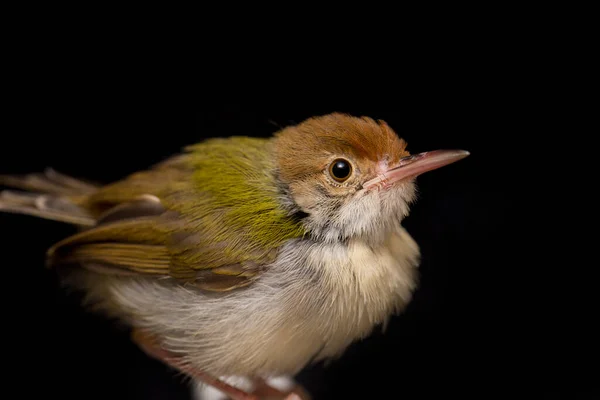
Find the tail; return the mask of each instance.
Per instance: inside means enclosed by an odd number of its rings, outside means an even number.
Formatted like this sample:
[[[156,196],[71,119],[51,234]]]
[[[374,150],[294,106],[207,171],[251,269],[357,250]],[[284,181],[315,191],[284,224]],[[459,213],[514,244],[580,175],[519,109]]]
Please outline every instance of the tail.
[[[0,191],[0,212],[29,215],[52,220],[83,226],[93,226],[97,222],[86,210],[75,204],[72,199],[81,196],[89,195],[97,190],[98,186],[59,173],[48,167],[43,173],[28,174],[24,176],[0,175],[0,186],[12,187],[21,191],[8,190]]]

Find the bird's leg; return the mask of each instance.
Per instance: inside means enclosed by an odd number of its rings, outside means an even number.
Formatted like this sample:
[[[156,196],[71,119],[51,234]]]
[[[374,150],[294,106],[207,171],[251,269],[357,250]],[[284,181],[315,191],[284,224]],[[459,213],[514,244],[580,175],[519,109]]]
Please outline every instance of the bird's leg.
[[[137,329],[132,332],[132,340],[147,354],[152,357],[162,361],[168,365],[185,373],[204,383],[214,387],[230,397],[233,400],[261,400],[256,394],[247,393],[232,386],[200,370],[191,367],[185,364],[176,356],[163,349],[154,336]]]
[[[255,389],[252,393],[258,395],[262,398],[277,398],[285,400],[310,400],[310,396],[308,394],[301,386],[297,384],[290,390],[285,392],[271,386],[263,379],[255,379]]]
[[[254,400],[267,399],[300,400],[309,400],[310,396],[298,385],[290,391],[283,392],[269,385],[262,379],[255,379],[256,387],[253,393],[248,393],[226,383],[205,372],[189,366],[181,361],[180,358],[164,349],[160,345],[156,337],[141,330],[134,329],[132,333],[132,340],[148,355],[159,360],[176,369],[189,375],[194,378],[219,390],[228,396],[233,400]]]

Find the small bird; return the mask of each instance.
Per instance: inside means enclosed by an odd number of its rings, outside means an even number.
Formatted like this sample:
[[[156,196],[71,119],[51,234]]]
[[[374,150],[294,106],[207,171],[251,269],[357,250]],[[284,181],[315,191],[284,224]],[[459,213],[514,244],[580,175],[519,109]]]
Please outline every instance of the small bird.
[[[235,399],[259,399],[268,396],[290,399],[308,397],[300,388],[281,391],[266,382],[275,377],[292,377],[310,363],[339,357],[350,344],[369,335],[373,329],[404,310],[418,284],[419,247],[401,224],[416,199],[416,177],[469,156],[464,150],[439,150],[411,155],[406,144],[385,121],[337,113],[309,118],[298,124],[282,128],[269,138],[236,137],[208,139],[188,147],[162,162],[107,185],[92,184],[48,169],[44,173],[0,177],[0,184],[16,189],[1,192],[0,211],[25,214],[76,225],[79,231],[52,246],[47,253],[47,267],[55,268],[66,284],[85,292],[85,306],[122,321],[132,328],[132,339],[148,354]],[[252,384],[244,390],[228,383],[237,376]]]

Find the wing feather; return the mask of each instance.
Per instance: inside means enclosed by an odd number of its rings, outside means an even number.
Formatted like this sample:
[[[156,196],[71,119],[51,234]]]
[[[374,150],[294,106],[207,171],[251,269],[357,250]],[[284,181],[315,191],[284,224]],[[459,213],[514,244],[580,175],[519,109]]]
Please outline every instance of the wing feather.
[[[80,266],[101,274],[172,278],[211,291],[225,291],[249,285],[275,260],[279,246],[289,239],[301,236],[303,231],[299,224],[278,207],[274,163],[270,155],[269,141],[260,139],[239,138],[213,140],[188,148],[187,152],[168,159],[147,170],[136,173],[109,185],[97,186],[82,182],[49,170],[43,175],[33,174],[20,181],[1,176],[0,182],[18,184],[22,189],[61,194],[49,199],[47,203],[35,205],[50,207],[53,212],[67,214],[72,218],[76,211],[88,219],[84,230],[64,239],[50,248],[47,255],[48,265],[54,267],[63,264]],[[10,201],[13,207],[35,209],[31,203],[36,197],[23,196]]]

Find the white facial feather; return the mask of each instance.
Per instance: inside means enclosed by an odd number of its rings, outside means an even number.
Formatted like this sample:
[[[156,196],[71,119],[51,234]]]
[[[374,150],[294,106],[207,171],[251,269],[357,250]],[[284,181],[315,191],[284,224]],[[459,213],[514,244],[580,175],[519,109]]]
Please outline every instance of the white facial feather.
[[[324,197],[317,201],[315,206],[310,209],[311,215],[306,218],[305,227],[319,240],[330,242],[335,242],[345,239],[359,237],[366,241],[377,243],[382,241],[389,232],[394,229],[394,225],[402,221],[409,213],[409,206],[416,198],[416,186],[413,182],[409,181],[382,191],[369,191],[361,190],[345,199],[341,204],[337,204],[338,200]]]

